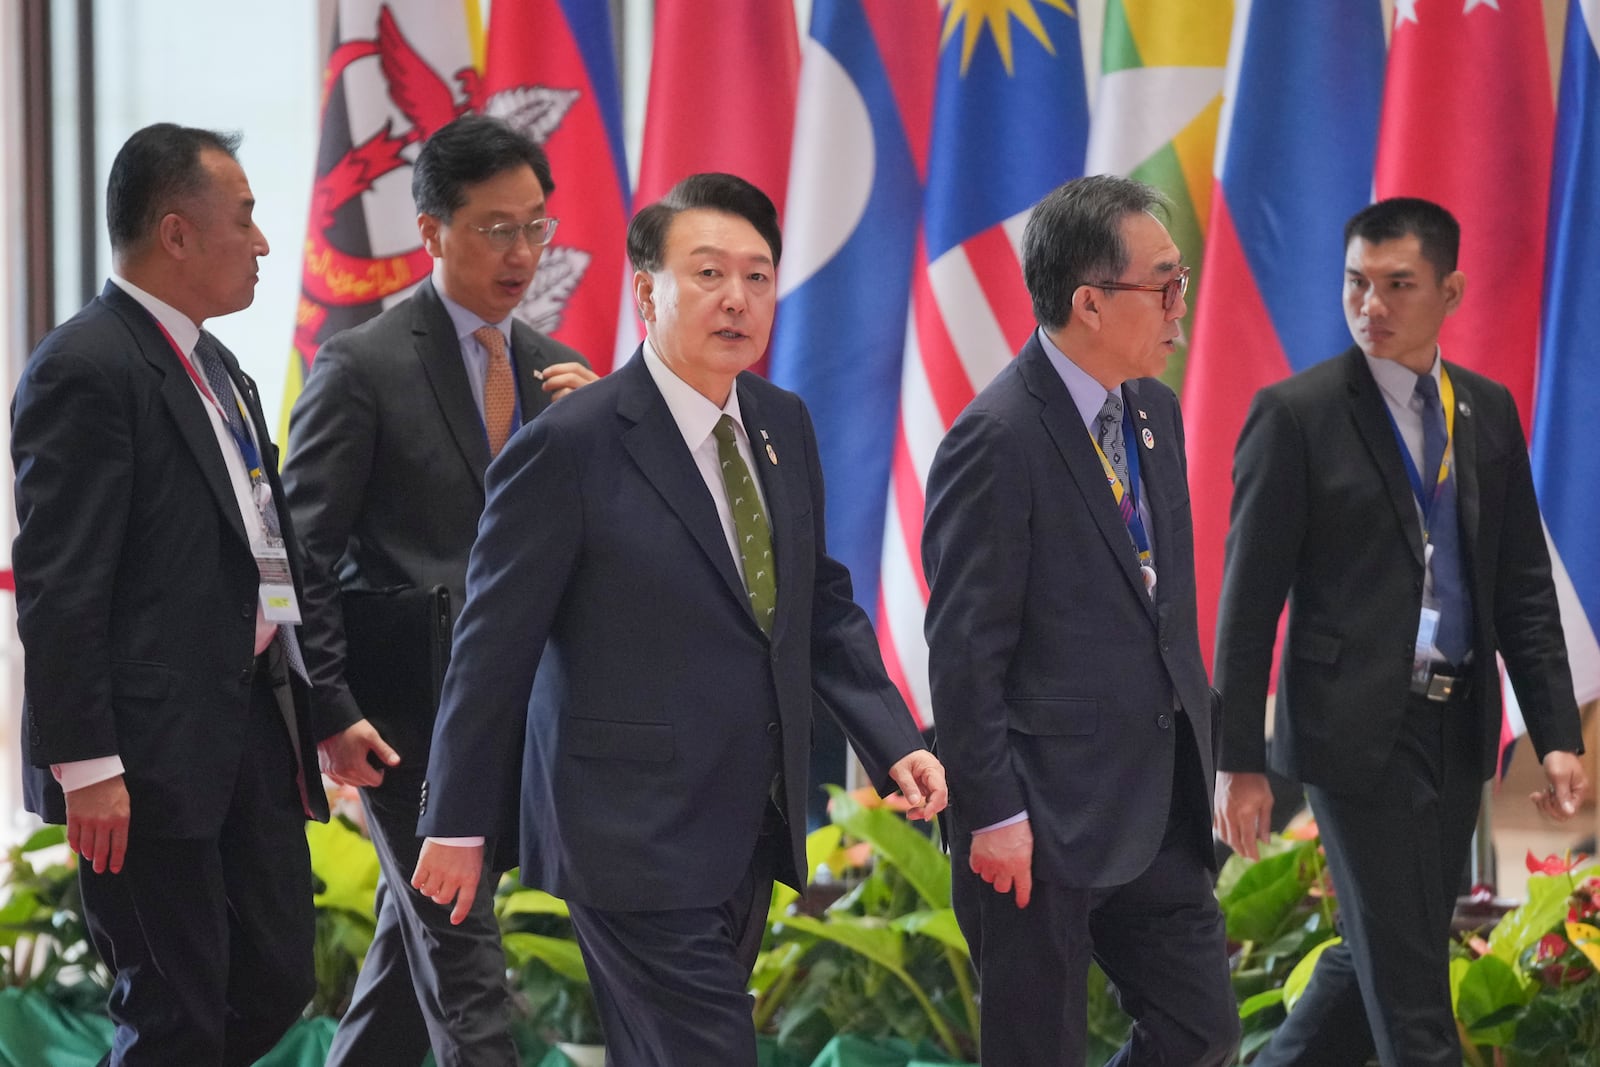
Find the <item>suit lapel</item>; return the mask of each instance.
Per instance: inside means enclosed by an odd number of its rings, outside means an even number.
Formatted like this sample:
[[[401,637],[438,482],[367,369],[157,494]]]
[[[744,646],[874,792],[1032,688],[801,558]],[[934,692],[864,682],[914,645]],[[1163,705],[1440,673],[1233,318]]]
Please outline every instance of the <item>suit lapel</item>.
[[[1459,374],[1452,373],[1450,377],[1456,409],[1453,422],[1453,462],[1461,543],[1465,553],[1463,562],[1469,569],[1468,583],[1471,587],[1470,567],[1475,555],[1480,513],[1479,488],[1477,478],[1477,464],[1476,421],[1473,415],[1473,398],[1470,388],[1463,383]]]
[[[180,362],[171,344],[148,311],[114,283],[108,281],[100,298],[128,324],[145,358],[163,377],[161,392],[165,404],[183,440],[193,455],[227,525],[246,546],[249,542],[235,494],[213,425],[193,381]]]
[[[541,379],[537,375],[551,362],[536,333],[530,326],[512,318],[513,364],[522,412],[522,424],[529,422],[550,404],[549,394],[544,392]]]
[[[1041,403],[1040,418],[1084,500],[1085,507],[1117,560],[1126,580],[1147,608],[1151,607],[1127,528],[1120,514],[1091,439],[1070,393],[1034,336],[1029,341],[1018,358],[1018,369],[1031,392]]]
[[[451,319],[430,280],[424,279],[412,299],[412,331],[416,356],[422,365],[447,426],[479,489],[483,488],[484,474],[490,458],[487,439]]]
[[[797,593],[784,578],[795,574],[794,557],[797,533],[794,527],[794,507],[788,496],[784,480],[770,456],[778,453],[759,403],[749,389],[739,389],[741,415],[750,444],[756,475],[760,479],[767,506],[767,513],[777,574],[777,598],[772,640],[777,642],[786,629],[785,623],[787,604]]]
[[[1417,512],[1415,495],[1406,472],[1383,396],[1359,349],[1351,347],[1345,355],[1352,416],[1360,436],[1379,471],[1416,562],[1420,565],[1424,562],[1421,527]]]
[[[623,445],[637,466],[691,534],[734,597],[749,610],[744,585],[736,570],[715,506],[679,428],[644,363],[639,351],[622,369],[613,373],[621,379],[618,414],[633,424],[622,436]]]
[[[1177,442],[1166,433],[1156,434],[1151,424],[1137,380],[1124,383],[1123,391],[1126,408],[1131,417],[1134,437],[1124,443],[1130,453],[1137,451],[1139,471],[1138,499],[1145,502],[1151,521],[1151,539],[1158,578],[1162,570],[1162,551],[1171,552],[1176,543],[1171,514],[1172,503],[1187,494],[1187,487],[1181,484],[1183,473],[1176,454]],[[1157,614],[1155,600],[1146,595],[1153,618]],[[1162,587],[1158,579],[1156,597],[1161,595]],[[1150,434],[1148,447],[1145,442],[1146,433]]]

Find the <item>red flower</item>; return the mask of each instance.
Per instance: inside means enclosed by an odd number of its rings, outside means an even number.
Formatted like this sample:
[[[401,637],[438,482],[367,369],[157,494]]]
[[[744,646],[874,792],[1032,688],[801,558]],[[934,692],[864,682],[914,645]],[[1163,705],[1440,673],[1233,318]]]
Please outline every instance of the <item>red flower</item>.
[[[1529,848],[1526,858],[1526,866],[1530,873],[1550,875],[1569,874],[1588,859],[1587,855],[1581,853],[1574,856],[1569,852],[1566,860],[1552,853],[1540,862]]]
[[[1567,951],[1568,945],[1565,939],[1561,935],[1554,933],[1548,933],[1539,940],[1536,961],[1541,962],[1557,959]]]

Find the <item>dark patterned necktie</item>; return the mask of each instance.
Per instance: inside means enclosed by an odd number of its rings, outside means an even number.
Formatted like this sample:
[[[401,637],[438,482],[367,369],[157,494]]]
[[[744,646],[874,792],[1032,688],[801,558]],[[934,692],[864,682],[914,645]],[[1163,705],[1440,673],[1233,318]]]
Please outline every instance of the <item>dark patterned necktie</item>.
[[[770,636],[775,618],[776,586],[770,531],[751,472],[737,449],[734,423],[730,415],[723,414],[713,430],[723,479],[739,545],[741,565],[751,609],[759,625]]]
[[[1436,381],[1431,374],[1418,377],[1415,393],[1422,403],[1422,420],[1424,437],[1422,483],[1433,504],[1427,519],[1429,543],[1433,546],[1429,563],[1434,601],[1441,614],[1435,643],[1439,652],[1453,664],[1461,664],[1470,650],[1471,606],[1462,565],[1454,464],[1443,484],[1438,484],[1438,474],[1448,443],[1447,426]]]

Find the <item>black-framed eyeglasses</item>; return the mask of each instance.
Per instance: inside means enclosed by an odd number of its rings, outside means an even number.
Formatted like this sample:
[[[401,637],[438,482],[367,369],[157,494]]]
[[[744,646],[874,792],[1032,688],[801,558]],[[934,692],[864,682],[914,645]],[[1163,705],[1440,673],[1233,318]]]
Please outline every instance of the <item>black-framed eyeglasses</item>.
[[[551,242],[558,226],[558,218],[546,217],[532,220],[524,224],[500,223],[489,227],[475,226],[471,227],[484,236],[493,249],[502,252],[509,251],[515,244],[519,234],[525,238],[531,247],[543,247]]]
[[[1187,290],[1191,268],[1187,266],[1181,266],[1169,281],[1159,285],[1112,282],[1090,283],[1095,287],[1111,290],[1159,292],[1163,294],[1162,306],[1164,311],[1170,310]]]

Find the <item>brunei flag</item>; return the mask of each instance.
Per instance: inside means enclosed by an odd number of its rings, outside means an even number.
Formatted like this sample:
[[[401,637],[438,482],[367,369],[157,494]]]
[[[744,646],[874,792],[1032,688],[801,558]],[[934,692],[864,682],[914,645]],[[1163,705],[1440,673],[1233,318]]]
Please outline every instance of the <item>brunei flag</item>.
[[[1091,121],[1086,173],[1127,175],[1161,188],[1173,201],[1167,228],[1192,269],[1183,337],[1190,337],[1203,283],[1202,256],[1210,210],[1213,180],[1213,152],[1218,130],[1233,14],[1233,0],[1108,0],[1102,44],[1102,70]],[[1181,393],[1187,357],[1182,351],[1169,361],[1163,380]]]
[[[427,0],[339,0],[323,83],[321,132],[302,262],[302,280],[278,439],[287,442],[288,416],[319,346],[330,336],[373,317],[430,273],[432,260],[420,242],[410,188],[411,164],[421,143],[436,130],[482,102],[482,87],[474,57],[476,0],[462,4]]]

